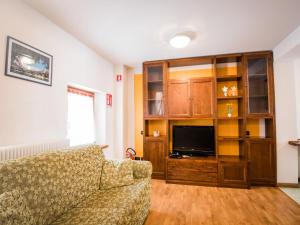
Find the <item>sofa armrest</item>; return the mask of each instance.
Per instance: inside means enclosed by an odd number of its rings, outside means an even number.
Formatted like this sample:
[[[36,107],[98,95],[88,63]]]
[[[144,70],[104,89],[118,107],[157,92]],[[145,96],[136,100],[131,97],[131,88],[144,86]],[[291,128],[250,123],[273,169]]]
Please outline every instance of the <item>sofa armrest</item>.
[[[134,160],[132,161],[133,165],[133,174],[135,179],[144,178],[150,178],[152,174],[152,166],[151,162],[147,161],[138,161]]]

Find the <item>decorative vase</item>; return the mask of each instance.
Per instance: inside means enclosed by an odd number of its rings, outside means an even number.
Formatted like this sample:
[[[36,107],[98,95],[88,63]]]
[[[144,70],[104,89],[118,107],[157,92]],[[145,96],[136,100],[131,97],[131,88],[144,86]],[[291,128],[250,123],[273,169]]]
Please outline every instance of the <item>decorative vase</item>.
[[[227,104],[227,115],[228,117],[232,117],[232,113],[233,109],[232,108],[232,104],[230,103],[231,104]]]

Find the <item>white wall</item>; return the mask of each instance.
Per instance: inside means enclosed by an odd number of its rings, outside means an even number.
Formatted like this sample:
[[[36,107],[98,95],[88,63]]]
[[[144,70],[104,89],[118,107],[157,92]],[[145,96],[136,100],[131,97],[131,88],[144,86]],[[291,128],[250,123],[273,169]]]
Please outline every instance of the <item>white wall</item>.
[[[295,84],[296,102],[297,120],[297,138],[300,139],[300,90],[299,86],[300,82],[300,57],[294,61],[295,79]],[[298,149],[298,177],[300,177],[300,146]],[[299,54],[300,56],[300,53]]]
[[[300,137],[300,107],[300,93],[299,89],[300,79],[300,67],[299,63],[300,55],[300,26],[274,48],[274,63],[275,85],[276,110],[277,138],[277,179],[278,183],[298,183],[299,169],[299,160],[297,147],[292,146],[288,144],[288,140],[294,140]]]
[[[113,65],[95,53],[80,42],[33,9],[18,0],[1,0],[0,3],[0,146],[15,144],[21,144],[37,142],[52,139],[62,139],[67,137],[67,85],[71,83],[81,85],[105,93],[114,93],[113,72]],[[6,76],[4,74],[6,39],[8,35],[24,42],[53,55],[53,86],[51,87],[38,84]],[[114,134],[114,107],[106,107],[106,114],[107,118],[105,127],[106,137],[106,144],[110,144],[110,150],[105,151],[112,151],[114,142],[113,138]]]
[[[115,105],[115,153],[114,157],[117,158],[123,158],[124,156],[125,140],[124,136],[124,132],[125,126],[124,127],[125,111],[124,94],[125,88],[125,84],[124,80],[126,80],[125,75],[126,77],[126,73],[124,65],[116,65],[114,69],[115,77],[117,76],[115,75],[122,75],[122,81],[118,82],[117,82],[115,78],[115,97],[113,97],[113,105]]]
[[[296,103],[295,87],[294,66],[293,61],[285,61],[283,62],[278,62],[274,64],[275,84],[276,113],[277,132],[277,175],[278,183],[297,183],[298,177],[298,153],[295,147],[289,145],[288,142],[290,140],[295,140],[297,137],[297,122],[296,124],[297,115],[295,103]]]
[[[294,86],[295,86],[296,99],[296,103],[297,119],[297,137],[300,138],[300,86],[299,88],[300,82],[300,56],[299,54],[299,58],[295,60],[294,59],[295,82]],[[300,171],[300,167],[299,166],[299,171]],[[299,173],[300,176],[300,172]],[[299,155],[300,157],[300,154]]]
[[[127,148],[129,147],[134,148],[135,142],[134,138],[136,137],[134,136],[135,130],[135,122],[134,115],[135,117],[134,106],[134,80],[135,70],[133,69],[129,69],[127,75],[127,88],[126,93],[127,103],[127,107],[126,111],[127,111],[126,123],[126,127],[128,127],[127,131],[126,129]]]

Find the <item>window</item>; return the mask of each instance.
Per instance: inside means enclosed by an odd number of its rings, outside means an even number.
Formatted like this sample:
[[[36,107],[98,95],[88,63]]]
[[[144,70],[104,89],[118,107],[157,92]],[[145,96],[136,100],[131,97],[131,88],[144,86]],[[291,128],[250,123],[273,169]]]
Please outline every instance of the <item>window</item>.
[[[95,142],[95,129],[94,106],[94,93],[75,88],[71,87],[68,87],[68,137],[72,146],[77,145],[86,144]]]

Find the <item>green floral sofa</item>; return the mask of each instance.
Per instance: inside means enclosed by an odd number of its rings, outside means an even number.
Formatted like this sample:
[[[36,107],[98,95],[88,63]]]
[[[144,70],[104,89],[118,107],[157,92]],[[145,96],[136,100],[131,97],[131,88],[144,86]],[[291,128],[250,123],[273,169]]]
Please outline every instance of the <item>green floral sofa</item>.
[[[64,151],[59,151],[0,163],[0,224],[31,225],[35,224],[42,225],[46,224],[61,225],[94,225],[98,224],[109,225],[139,225],[143,224],[148,213],[150,205],[151,180],[152,166],[150,162],[144,161],[132,161],[116,162],[105,160],[100,146],[94,145],[64,149]]]

